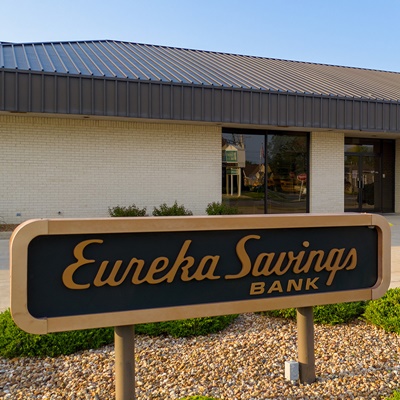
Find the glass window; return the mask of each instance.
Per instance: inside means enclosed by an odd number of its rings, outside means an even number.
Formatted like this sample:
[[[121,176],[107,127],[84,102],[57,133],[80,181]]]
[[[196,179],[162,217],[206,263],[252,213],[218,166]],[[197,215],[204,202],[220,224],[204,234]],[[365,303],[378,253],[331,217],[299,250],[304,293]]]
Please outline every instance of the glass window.
[[[222,198],[224,203],[238,208],[244,214],[285,213],[302,213],[307,212],[308,196],[307,191],[308,157],[308,138],[306,134],[277,133],[252,133],[248,131],[233,133],[225,131],[222,138]]]

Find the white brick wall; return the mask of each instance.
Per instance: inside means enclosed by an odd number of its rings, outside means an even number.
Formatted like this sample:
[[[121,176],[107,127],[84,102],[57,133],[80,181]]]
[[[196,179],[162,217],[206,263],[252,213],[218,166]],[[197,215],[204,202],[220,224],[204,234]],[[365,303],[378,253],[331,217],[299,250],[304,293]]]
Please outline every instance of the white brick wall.
[[[139,207],[147,207],[148,215],[153,211],[153,207],[165,202],[170,205],[176,200],[197,215],[204,214],[207,203],[221,200],[221,131],[219,127],[199,125],[159,123],[43,117],[4,116],[0,117],[0,216],[8,223],[18,223],[30,218],[46,218],[63,217],[108,217],[108,208],[118,205],[125,206],[135,203]]]
[[[340,213],[344,212],[344,134],[336,132],[312,132],[310,136],[310,169],[311,173],[310,186],[310,213]]]

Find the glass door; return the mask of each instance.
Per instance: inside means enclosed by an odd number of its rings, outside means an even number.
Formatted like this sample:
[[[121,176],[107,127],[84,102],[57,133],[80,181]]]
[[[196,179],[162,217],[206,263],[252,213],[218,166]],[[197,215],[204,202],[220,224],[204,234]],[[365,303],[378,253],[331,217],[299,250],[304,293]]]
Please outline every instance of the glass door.
[[[381,207],[380,195],[381,191],[380,172],[380,157],[371,155],[349,154],[345,154],[345,186],[344,190],[345,200],[345,207],[346,211],[368,212],[369,211],[379,211]]]

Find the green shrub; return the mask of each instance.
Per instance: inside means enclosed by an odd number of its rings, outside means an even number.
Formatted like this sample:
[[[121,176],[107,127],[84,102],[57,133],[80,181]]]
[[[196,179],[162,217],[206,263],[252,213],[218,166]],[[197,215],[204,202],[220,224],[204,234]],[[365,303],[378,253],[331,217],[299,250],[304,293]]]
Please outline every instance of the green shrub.
[[[8,358],[19,357],[56,357],[62,355],[68,355],[80,351],[99,348],[103,346],[114,342],[114,328],[106,328],[52,333],[44,335],[38,335],[27,333],[22,330],[14,323],[9,310],[0,314],[0,357]],[[184,337],[204,335],[212,333],[216,333],[227,327],[236,317],[236,315],[225,316],[201,318],[155,323],[143,324],[135,325],[135,332],[139,334],[146,334],[151,336],[168,335],[176,337]]]
[[[68,355],[82,350],[99,348],[108,344],[113,343],[114,337],[114,333],[113,328],[106,328],[55,333],[43,335],[36,335],[27,333],[22,330],[14,323],[9,310],[0,314],[0,356],[7,358],[26,356],[30,357],[34,356],[43,357],[47,356],[54,357],[61,355]]]
[[[224,329],[232,323],[236,319],[237,315],[231,315],[227,316],[207,317],[172,321],[143,324],[139,324],[135,326],[135,332],[139,334],[144,334],[152,336],[169,335],[176,337],[187,337],[205,335],[212,333],[216,333]]]
[[[187,209],[182,205],[178,205],[177,201],[175,201],[173,205],[169,206],[165,203],[161,204],[159,208],[155,207],[154,208],[153,212],[153,216],[178,216],[193,215],[192,211],[191,211]]]
[[[227,204],[216,202],[212,202],[207,205],[206,212],[209,215],[228,215],[239,214],[240,212],[238,208],[226,205]]]
[[[400,400],[400,393],[399,391],[395,391],[391,396],[386,398],[386,400]]]
[[[379,299],[371,301],[368,304],[363,315],[364,320],[383,329],[387,332],[394,332],[400,335],[400,288],[395,288],[393,289],[389,289],[383,297]]]
[[[335,325],[349,322],[361,316],[365,310],[366,305],[365,302],[351,302],[349,303],[340,303],[313,307],[314,322],[318,324]],[[289,309],[266,311],[263,315],[283,318],[296,319],[297,313],[295,308],[289,308]]]
[[[112,217],[130,217],[145,216],[146,214],[146,208],[140,209],[135,204],[131,204],[133,205],[127,207],[123,206],[118,206],[111,208],[108,209],[109,215]]]

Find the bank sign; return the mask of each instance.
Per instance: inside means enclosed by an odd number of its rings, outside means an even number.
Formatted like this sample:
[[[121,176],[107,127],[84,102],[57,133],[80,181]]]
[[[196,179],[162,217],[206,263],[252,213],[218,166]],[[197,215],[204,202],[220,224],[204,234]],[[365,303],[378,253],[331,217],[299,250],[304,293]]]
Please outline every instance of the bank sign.
[[[390,284],[390,228],[384,217],[368,214],[315,215],[239,216],[114,218],[91,220],[82,219],[32,220],[19,226],[11,239],[11,311],[14,319],[21,328],[31,333],[42,333],[109,326],[113,326],[294,307],[302,307],[341,302],[372,299],[382,296]]]

